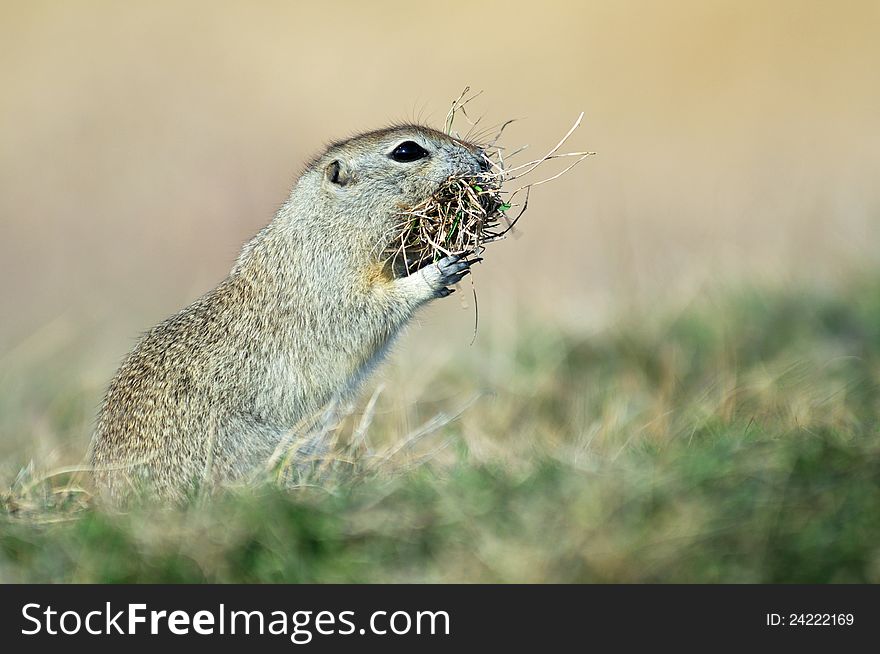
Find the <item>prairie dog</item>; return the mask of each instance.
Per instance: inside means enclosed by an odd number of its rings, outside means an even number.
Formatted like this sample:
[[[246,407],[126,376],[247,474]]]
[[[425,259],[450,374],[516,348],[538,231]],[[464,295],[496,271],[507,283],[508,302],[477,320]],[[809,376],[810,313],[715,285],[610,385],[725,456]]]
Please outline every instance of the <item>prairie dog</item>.
[[[229,275],[214,289],[147,332],[125,359],[106,392],[88,454],[97,486],[113,501],[127,500],[136,491],[170,500],[182,500],[199,486],[243,478],[265,463],[282,440],[301,420],[315,414],[335,400],[348,396],[380,361],[394,337],[421,305],[451,293],[449,286],[461,280],[474,260],[452,255],[405,276],[382,261],[383,248],[396,236],[402,207],[415,205],[430,195],[448,176],[476,174],[486,170],[486,160],[479,147],[419,125],[405,125],[362,134],[333,144],[309,163],[272,221],[244,246]]]

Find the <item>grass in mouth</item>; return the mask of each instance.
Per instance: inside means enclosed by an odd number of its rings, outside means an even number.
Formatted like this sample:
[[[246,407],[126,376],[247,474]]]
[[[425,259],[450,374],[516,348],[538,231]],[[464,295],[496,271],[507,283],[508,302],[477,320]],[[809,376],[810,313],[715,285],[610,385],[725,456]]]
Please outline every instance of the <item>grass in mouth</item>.
[[[425,265],[450,255],[481,253],[486,245],[505,238],[525,212],[531,188],[558,178],[594,152],[559,152],[584,118],[582,114],[556,146],[541,158],[512,166],[508,163],[511,158],[523,151],[524,147],[509,154],[497,143],[509,121],[503,124],[489,143],[480,146],[487,171],[475,175],[450,177],[429,197],[422,202],[401,212],[399,235],[387,247],[386,256],[395,271],[401,274],[409,274]],[[574,162],[555,175],[536,181],[522,184],[512,191],[503,186],[530,174],[551,159],[573,158]],[[469,96],[467,87],[452,106],[446,120],[446,133],[452,135],[452,124],[456,114],[467,116],[465,106],[479,94]],[[509,215],[510,209],[516,209],[515,215]]]

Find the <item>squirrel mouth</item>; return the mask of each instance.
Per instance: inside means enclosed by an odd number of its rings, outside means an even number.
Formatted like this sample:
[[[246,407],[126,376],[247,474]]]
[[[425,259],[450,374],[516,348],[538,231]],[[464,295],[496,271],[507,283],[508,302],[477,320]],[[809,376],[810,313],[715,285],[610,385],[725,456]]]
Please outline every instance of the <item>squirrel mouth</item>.
[[[396,218],[391,237],[384,250],[384,257],[396,275],[404,276],[446,256],[479,252],[485,244],[504,238],[515,222],[504,213],[510,208],[503,195],[500,176],[488,173],[448,177],[428,198],[414,206],[402,207]]]

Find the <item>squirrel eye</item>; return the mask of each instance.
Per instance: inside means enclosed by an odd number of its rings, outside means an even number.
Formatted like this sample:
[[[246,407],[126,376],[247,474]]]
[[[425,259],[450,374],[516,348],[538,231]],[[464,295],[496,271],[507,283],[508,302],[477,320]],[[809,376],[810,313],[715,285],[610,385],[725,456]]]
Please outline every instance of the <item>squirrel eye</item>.
[[[403,162],[411,162],[428,156],[429,152],[414,141],[405,141],[397,146],[389,155],[394,161]]]

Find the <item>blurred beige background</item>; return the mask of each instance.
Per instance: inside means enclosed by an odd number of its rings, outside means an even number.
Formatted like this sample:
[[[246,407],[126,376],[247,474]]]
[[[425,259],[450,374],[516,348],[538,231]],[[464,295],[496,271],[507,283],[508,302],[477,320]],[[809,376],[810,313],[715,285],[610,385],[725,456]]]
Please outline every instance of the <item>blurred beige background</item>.
[[[90,378],[96,396],[137,333],[197,297],[225,275],[243,242],[271,218],[304,163],[324,142],[395,120],[419,119],[440,127],[450,102],[466,84],[485,92],[470,108],[489,125],[517,116],[504,141],[511,146],[528,143],[533,154],[552,146],[582,109],[587,117],[569,146],[599,152],[564,178],[536,189],[517,238],[493,246],[477,275],[482,323],[478,347],[514,316],[592,325],[608,308],[627,304],[648,311],[668,298],[689,299],[710,286],[740,280],[825,281],[877,260],[880,150],[880,2],[706,0],[551,2],[497,2],[3,2],[0,11],[0,350],[5,360],[52,371],[51,349],[92,336]],[[467,350],[473,322],[471,310],[453,302],[432,307],[403,343],[405,361],[445,330],[445,347]]]

